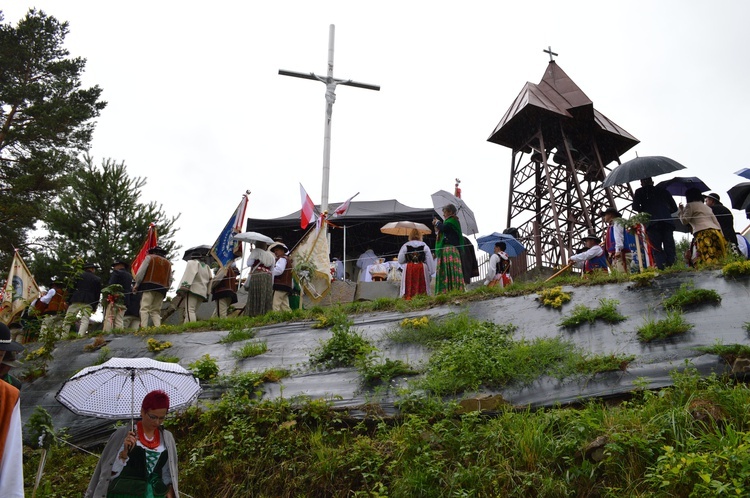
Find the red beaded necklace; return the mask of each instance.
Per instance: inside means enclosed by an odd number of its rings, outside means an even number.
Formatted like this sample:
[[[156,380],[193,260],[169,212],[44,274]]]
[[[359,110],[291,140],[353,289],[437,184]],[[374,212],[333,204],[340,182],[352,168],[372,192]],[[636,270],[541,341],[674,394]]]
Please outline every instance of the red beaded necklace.
[[[137,430],[139,442],[146,448],[153,450],[157,448],[160,444],[160,432],[157,428],[154,432],[154,436],[152,440],[147,440],[142,426],[142,422],[139,421],[137,424]]]

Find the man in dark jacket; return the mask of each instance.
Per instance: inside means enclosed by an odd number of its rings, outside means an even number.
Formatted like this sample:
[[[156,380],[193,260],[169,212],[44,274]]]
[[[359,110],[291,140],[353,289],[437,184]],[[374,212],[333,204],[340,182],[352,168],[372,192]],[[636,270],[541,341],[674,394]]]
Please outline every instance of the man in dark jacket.
[[[720,196],[715,193],[710,193],[703,197],[706,206],[710,207],[713,213],[717,219],[721,228],[724,237],[729,247],[732,248],[736,253],[737,245],[737,240],[734,228],[734,223],[733,216],[730,210],[720,202]]]
[[[675,263],[676,251],[673,233],[675,227],[671,214],[677,212],[677,205],[669,192],[662,188],[654,186],[652,178],[643,178],[641,182],[641,187],[635,191],[633,199],[633,209],[640,213],[644,212],[649,214],[651,219],[646,228],[647,236],[652,247],[656,250],[654,256],[657,268],[662,269]]]
[[[128,270],[129,266],[127,262],[122,259],[116,261],[111,265],[112,271],[108,283],[108,287],[114,285],[120,285],[122,288],[123,297],[110,299],[111,302],[107,302],[104,316],[103,327],[103,331],[107,332],[116,329],[122,329],[124,315],[132,294],[132,278],[131,274]]]
[[[95,312],[98,306],[101,292],[101,279],[95,274],[97,266],[93,263],[85,263],[82,270],[76,278],[73,290],[68,299],[69,305],[64,321],[64,333],[67,334],[80,313],[80,326],[78,332],[79,336],[84,336],[88,333],[89,319],[91,314]]]

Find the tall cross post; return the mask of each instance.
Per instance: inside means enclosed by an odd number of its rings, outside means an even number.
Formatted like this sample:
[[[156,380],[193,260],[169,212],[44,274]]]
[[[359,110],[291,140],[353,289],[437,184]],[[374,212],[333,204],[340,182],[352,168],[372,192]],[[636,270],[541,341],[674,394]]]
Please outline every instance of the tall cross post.
[[[326,104],[324,138],[323,165],[322,191],[321,198],[321,212],[325,213],[328,209],[330,164],[331,125],[332,111],[333,105],[336,97],[335,92],[337,85],[342,85],[379,91],[381,86],[356,82],[351,80],[333,78],[334,42],[335,27],[332,23],[329,27],[329,36],[328,57],[327,74],[324,78],[313,73],[303,73],[285,70],[279,70],[279,74],[289,76],[300,78],[320,81],[325,83],[326,87]]]

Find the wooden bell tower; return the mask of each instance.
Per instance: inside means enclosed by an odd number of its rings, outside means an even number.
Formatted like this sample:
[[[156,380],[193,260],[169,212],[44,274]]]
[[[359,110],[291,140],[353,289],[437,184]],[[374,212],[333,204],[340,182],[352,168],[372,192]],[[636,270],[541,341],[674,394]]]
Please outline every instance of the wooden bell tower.
[[[619,157],[637,144],[638,140],[594,108],[593,103],[552,58],[554,54],[549,48],[550,61],[539,84],[527,82],[487,140],[512,149],[507,224],[519,230],[519,238],[527,248],[528,268],[552,268],[565,264],[583,236],[591,234],[601,235],[600,211],[615,205],[625,216],[631,215],[632,193],[629,184],[604,189],[602,183],[613,162],[619,164]]]

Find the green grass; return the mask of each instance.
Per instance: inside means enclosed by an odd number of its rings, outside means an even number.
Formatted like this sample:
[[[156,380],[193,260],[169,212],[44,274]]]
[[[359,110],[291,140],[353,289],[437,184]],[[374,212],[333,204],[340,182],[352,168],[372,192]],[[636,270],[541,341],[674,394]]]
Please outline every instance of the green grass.
[[[155,360],[170,363],[179,363],[180,358],[176,356],[172,355],[161,354],[154,357]]]
[[[477,321],[469,317],[468,313],[465,312],[461,313],[451,313],[444,318],[439,320],[415,321],[415,319],[406,319],[402,321],[398,327],[386,333],[386,338],[395,343],[400,344],[418,344],[426,346],[430,346],[448,339],[452,339],[461,335],[469,328],[475,324]]]
[[[726,345],[718,343],[711,346],[705,346],[697,347],[696,349],[703,352],[720,356],[729,361],[738,358],[750,358],[750,346],[742,344],[734,344]]]
[[[225,344],[237,342],[246,340],[251,339],[256,336],[254,330],[247,328],[239,327],[235,327],[231,328],[227,334],[220,340],[220,343]]]
[[[386,383],[396,377],[403,376],[411,376],[419,373],[419,372],[401,360],[393,360],[371,355],[364,360],[360,362],[357,366],[364,384],[368,386],[375,386],[379,384]]]
[[[584,357],[576,363],[576,370],[582,374],[593,374],[619,370],[622,371],[626,370],[629,364],[636,359],[634,355],[621,355],[612,354],[608,355],[596,355]]]
[[[722,274],[726,277],[738,277],[750,275],[750,260],[746,260],[744,261],[738,261],[730,262],[722,267]]]
[[[252,394],[262,387],[261,372],[223,378],[238,388],[219,399],[174,415],[165,422],[178,444],[181,490],[193,496],[239,497],[244,496],[423,497],[456,496],[560,497],[567,496],[635,497],[700,496],[750,496],[750,419],[746,416],[750,389],[744,384],[717,377],[701,379],[692,370],[673,376],[674,386],[655,392],[645,390],[635,394],[631,400],[616,404],[591,401],[576,409],[556,408],[533,410],[502,407],[492,414],[480,413],[457,415],[455,405],[432,398],[415,398],[407,415],[385,421],[378,416],[361,423],[324,401],[262,400]],[[38,497],[82,496],[99,458],[69,447],[53,445],[50,449]],[[24,475],[35,476],[42,452],[28,448],[24,452]],[[593,462],[584,449],[597,438],[603,438],[603,460]],[[26,496],[31,496],[33,479],[26,479]]]
[[[668,311],[666,318],[658,320],[648,317],[644,325],[637,330],[638,339],[644,342],[650,342],[654,340],[667,338],[679,334],[684,333],[691,329],[693,325],[687,322],[681,312],[677,311]]]
[[[257,356],[266,353],[268,349],[267,344],[264,340],[259,342],[250,342],[243,344],[241,348],[232,352],[233,356],[238,359],[244,359]]]
[[[603,299],[599,299],[599,306],[593,309],[581,304],[575,306],[570,314],[564,317],[559,326],[570,328],[574,328],[586,322],[593,325],[597,319],[610,324],[618,323],[628,319],[617,311],[617,307],[619,301],[612,299]]]
[[[663,307],[668,310],[684,310],[692,308],[702,304],[712,304],[717,305],[721,303],[722,298],[715,290],[707,289],[698,289],[694,288],[693,283],[689,282],[681,285],[679,289],[672,295],[662,301]]]

